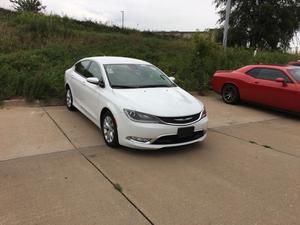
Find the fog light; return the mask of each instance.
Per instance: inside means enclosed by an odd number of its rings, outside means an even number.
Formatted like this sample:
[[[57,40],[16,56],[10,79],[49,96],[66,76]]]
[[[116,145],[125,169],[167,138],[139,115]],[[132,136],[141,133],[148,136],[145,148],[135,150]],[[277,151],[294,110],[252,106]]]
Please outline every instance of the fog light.
[[[147,143],[151,142],[152,139],[150,138],[148,138],[136,137],[131,136],[126,138],[132,141],[143,143]]]

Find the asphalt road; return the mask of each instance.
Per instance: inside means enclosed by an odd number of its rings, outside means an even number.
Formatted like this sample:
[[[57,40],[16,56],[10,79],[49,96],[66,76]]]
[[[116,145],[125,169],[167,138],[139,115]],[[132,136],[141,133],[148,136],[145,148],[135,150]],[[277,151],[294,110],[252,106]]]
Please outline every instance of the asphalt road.
[[[78,112],[70,112],[64,107],[21,107],[7,106],[0,109],[0,225],[55,224],[117,224],[206,225],[285,225],[300,224],[300,117],[292,116],[285,113],[276,113],[271,110],[249,105],[230,106],[225,104],[215,96],[199,97],[206,105],[210,120],[208,137],[205,142],[184,147],[154,151],[138,151],[125,148],[113,149],[106,147],[100,132],[95,125]]]

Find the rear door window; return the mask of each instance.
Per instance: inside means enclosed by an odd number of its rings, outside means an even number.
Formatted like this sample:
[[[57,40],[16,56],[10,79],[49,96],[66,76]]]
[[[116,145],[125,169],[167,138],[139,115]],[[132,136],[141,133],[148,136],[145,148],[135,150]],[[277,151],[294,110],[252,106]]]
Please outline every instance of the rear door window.
[[[75,66],[75,71],[79,74],[85,77],[90,77],[90,75],[88,71],[88,69],[90,65],[91,62],[87,60],[83,60],[85,61],[78,62]]]
[[[248,75],[252,76],[253,78],[257,78],[261,70],[260,68],[256,68],[252,69],[245,73]]]

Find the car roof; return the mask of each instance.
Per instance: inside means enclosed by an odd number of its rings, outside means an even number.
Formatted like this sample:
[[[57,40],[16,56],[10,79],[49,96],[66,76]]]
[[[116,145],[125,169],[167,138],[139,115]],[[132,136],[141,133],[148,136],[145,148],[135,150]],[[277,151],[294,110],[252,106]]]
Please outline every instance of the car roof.
[[[132,58],[122,57],[104,56],[98,56],[94,57],[88,57],[81,60],[92,60],[97,62],[101,64],[146,64],[150,65],[151,64],[147,62],[142,60]]]
[[[269,64],[258,64],[254,65],[249,65],[241,68],[239,69],[244,71],[246,70],[250,70],[254,68],[266,68],[284,70],[292,68],[294,68],[294,66],[290,65],[285,65]]]

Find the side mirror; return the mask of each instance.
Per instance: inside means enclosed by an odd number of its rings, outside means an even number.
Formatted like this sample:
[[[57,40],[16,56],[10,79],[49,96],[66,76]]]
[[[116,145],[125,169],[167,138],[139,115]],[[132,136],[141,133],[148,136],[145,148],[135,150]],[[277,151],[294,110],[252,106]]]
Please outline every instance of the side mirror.
[[[103,81],[101,79],[101,82],[98,78],[94,77],[90,77],[86,79],[88,83],[89,83],[93,84],[98,85],[103,88],[105,87],[105,85]]]
[[[169,78],[172,82],[176,82],[174,81],[176,80],[175,77],[169,77]]]
[[[283,86],[287,86],[287,84],[284,78],[276,78],[275,81],[279,83],[282,83]]]
[[[98,85],[99,83],[99,79],[95,77],[89,77],[86,79],[88,83],[94,84]]]

